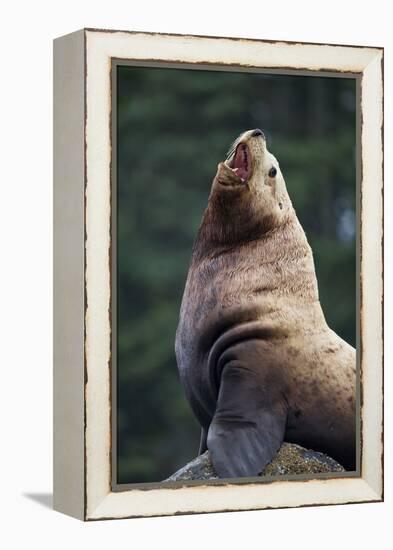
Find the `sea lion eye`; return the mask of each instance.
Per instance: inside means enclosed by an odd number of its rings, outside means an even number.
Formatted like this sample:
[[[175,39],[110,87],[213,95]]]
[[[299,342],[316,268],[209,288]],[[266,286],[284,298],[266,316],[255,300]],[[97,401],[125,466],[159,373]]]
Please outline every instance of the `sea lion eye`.
[[[274,167],[272,167],[269,171],[268,175],[272,178],[275,177],[277,173],[277,169]]]

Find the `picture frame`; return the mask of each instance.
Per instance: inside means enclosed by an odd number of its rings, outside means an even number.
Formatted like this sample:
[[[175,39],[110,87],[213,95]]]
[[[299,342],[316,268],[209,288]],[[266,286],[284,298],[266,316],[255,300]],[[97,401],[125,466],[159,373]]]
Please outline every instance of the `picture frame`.
[[[54,509],[82,520],[92,520],[276,508],[383,501],[383,48],[227,38],[84,29],[54,40]],[[114,379],[116,354],[113,343],[113,307],[117,288],[113,280],[115,199],[112,186],[116,177],[113,114],[114,67],[130,62],[134,65],[254,71],[278,74],[350,76],[358,80],[358,210],[358,257],[359,279],[358,328],[360,336],[358,355],[360,466],[355,475],[304,479],[238,480],[129,487],[120,491],[114,482]]]

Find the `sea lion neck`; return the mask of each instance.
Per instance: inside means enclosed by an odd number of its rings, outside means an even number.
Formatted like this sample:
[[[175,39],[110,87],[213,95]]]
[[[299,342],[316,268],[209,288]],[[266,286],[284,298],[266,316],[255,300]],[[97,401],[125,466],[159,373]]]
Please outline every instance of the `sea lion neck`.
[[[197,240],[203,241],[205,250],[207,244],[208,248],[233,246],[245,241],[253,240],[262,233],[262,228],[253,222],[253,214],[249,204],[247,204],[247,199],[244,195],[248,194],[248,190],[244,189],[233,189],[220,193],[212,192],[197,235]]]
[[[270,289],[276,288],[279,295],[282,288],[286,288],[289,295],[296,295],[309,302],[315,302],[319,301],[313,256],[305,234],[294,212],[293,216],[289,217],[281,224],[266,232],[260,232],[250,233],[246,239],[244,234],[236,242],[233,238],[226,240],[215,240],[216,234],[209,234],[209,224],[202,223],[194,244],[191,269],[202,274],[204,278],[216,271],[232,273],[243,271],[251,273],[258,270],[260,280],[268,281]]]
[[[194,243],[193,255],[194,259],[200,259],[216,255],[227,250],[233,249],[251,242],[260,241],[266,242],[276,238],[275,235],[285,232],[288,225],[299,225],[294,211],[292,207],[285,218],[283,218],[278,225],[273,215],[266,214],[262,218],[258,209],[248,196],[250,191],[246,189],[236,189],[223,193],[214,193],[214,187],[212,192]],[[302,229],[300,229],[299,239],[305,238]]]

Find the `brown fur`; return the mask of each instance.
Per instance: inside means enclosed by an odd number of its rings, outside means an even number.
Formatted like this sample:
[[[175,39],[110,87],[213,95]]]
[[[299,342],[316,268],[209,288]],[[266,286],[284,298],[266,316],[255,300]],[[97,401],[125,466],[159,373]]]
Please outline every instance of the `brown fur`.
[[[176,341],[176,351],[181,378],[192,407],[206,433],[215,414],[222,372],[234,360],[256,376],[261,386],[261,397],[277,393],[277,403],[286,410],[285,440],[328,453],[349,469],[355,468],[355,350],[334,333],[327,325],[320,305],[312,252],[290,200],[276,159],[268,152],[264,138],[252,137],[249,130],[238,139],[248,145],[252,160],[252,174],[248,182],[241,182],[225,162],[219,164],[205,213],[196,238],[181,309]],[[276,178],[270,178],[268,174],[272,164],[277,168]]]

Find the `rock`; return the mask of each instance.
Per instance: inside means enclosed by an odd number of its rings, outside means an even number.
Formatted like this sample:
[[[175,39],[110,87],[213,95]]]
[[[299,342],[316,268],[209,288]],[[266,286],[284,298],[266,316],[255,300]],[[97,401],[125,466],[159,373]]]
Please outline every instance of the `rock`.
[[[262,472],[261,476],[271,476],[301,474],[313,474],[318,473],[341,472],[346,471],[340,464],[325,454],[305,449],[298,445],[284,442],[272,462],[268,464]],[[207,451],[191,461],[164,481],[180,481],[201,480],[218,479],[209,456],[209,451]]]

